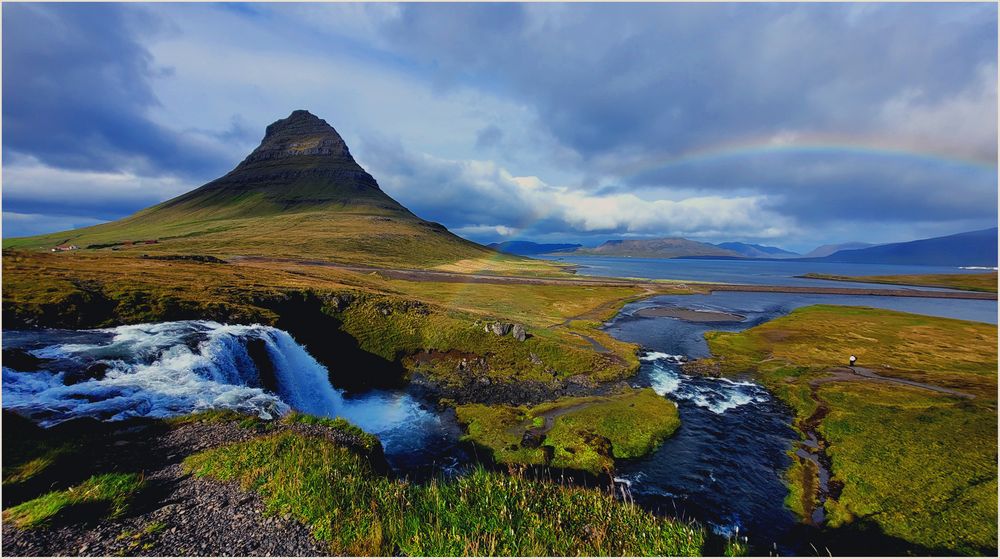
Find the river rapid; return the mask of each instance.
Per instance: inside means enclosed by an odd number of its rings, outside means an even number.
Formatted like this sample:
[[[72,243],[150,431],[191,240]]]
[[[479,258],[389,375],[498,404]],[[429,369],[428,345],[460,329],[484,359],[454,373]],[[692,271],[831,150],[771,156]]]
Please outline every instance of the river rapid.
[[[17,349],[41,360],[37,372],[3,367],[3,406],[48,426],[80,416],[112,421],[138,417],[166,417],[211,409],[231,409],[267,417],[277,417],[292,409],[322,416],[341,416],[381,438],[389,463],[397,473],[416,479],[459,474],[470,460],[457,443],[461,432],[452,412],[444,412],[407,390],[372,390],[348,396],[331,384],[329,371],[287,333],[274,327],[229,325],[206,321],[182,321],[82,331],[60,330],[4,331],[3,350]],[[678,405],[683,426],[650,456],[621,464],[616,477],[640,505],[669,515],[701,521],[720,534],[747,537],[759,553],[809,554],[796,534],[801,525],[783,504],[788,492],[782,480],[798,437],[791,427],[791,412],[764,388],[748,379],[717,379],[684,375],[681,363],[709,355],[703,334],[709,330],[739,331],[783,315],[800,306],[819,303],[861,305],[996,323],[996,302],[877,297],[814,296],[797,294],[723,292],[710,295],[660,296],[630,304],[603,327],[614,337],[641,345],[641,371],[629,381],[636,387],[649,387]],[[738,314],[732,322],[700,322],[690,317],[652,316],[637,311],[653,306]]]

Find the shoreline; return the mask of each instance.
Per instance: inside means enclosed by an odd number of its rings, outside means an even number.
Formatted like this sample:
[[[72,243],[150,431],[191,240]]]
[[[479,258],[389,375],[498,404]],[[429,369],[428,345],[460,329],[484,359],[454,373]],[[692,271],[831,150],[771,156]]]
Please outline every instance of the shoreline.
[[[705,287],[710,291],[760,292],[783,293],[818,294],[862,296],[914,297],[921,298],[956,299],[979,300],[997,300],[997,294],[986,292],[935,291],[902,289],[856,288],[821,287],[801,286],[775,286],[731,284],[710,284]]]
[[[653,289],[675,290],[679,289],[717,291],[759,292],[862,296],[880,296],[988,300],[997,300],[997,294],[989,292],[957,291],[939,291],[893,288],[856,288],[736,284],[697,282],[674,280],[657,281],[595,276],[579,276],[562,278],[498,275],[475,273],[464,273],[429,270],[350,265],[318,260],[308,260],[247,256],[230,258],[231,263],[281,263],[334,268],[363,273],[378,273],[387,279],[420,282],[519,285],[556,285],[610,287],[639,287]]]

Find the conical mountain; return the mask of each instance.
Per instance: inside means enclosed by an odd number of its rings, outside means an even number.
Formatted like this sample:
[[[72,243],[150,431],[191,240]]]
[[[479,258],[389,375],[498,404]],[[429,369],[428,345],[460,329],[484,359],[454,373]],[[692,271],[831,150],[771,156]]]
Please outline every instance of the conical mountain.
[[[454,235],[441,225],[422,220],[381,190],[376,180],[355,161],[345,141],[330,124],[305,110],[297,110],[268,126],[261,144],[228,174],[196,189],[118,221],[60,233],[4,241],[5,248],[29,248],[49,250],[58,245],[76,245],[81,251],[106,250],[198,254],[219,256],[250,255],[329,260],[341,262],[424,267],[467,259],[495,257],[495,252]]]
[[[291,115],[268,126],[261,144],[228,174],[197,189],[154,208],[158,210],[173,210],[200,211],[206,209],[232,211],[239,213],[283,212],[301,210],[313,210],[322,205],[339,204],[350,210],[361,206],[367,211],[411,214],[403,206],[381,191],[375,179],[355,161],[342,137],[325,121],[304,110],[296,110]]]

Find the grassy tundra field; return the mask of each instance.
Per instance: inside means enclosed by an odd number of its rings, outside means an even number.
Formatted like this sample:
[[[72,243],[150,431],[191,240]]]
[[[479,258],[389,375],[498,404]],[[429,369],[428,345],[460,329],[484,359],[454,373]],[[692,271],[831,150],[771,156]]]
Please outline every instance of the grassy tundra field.
[[[549,383],[580,375],[599,381],[623,379],[638,367],[634,345],[612,339],[598,327],[626,303],[650,293],[650,286],[460,284],[401,280],[329,266],[247,261],[223,262],[149,258],[130,252],[45,253],[7,250],[3,257],[3,313],[8,328],[35,325],[86,328],[169,320],[204,319],[243,323],[257,322],[282,327],[315,350],[323,350],[322,344],[313,343],[317,328],[327,328],[344,336],[325,337],[323,344],[337,343],[338,338],[356,353],[376,362],[405,364],[445,385],[460,385],[475,372],[493,382],[510,384],[529,379]],[[529,336],[524,342],[483,330],[496,320],[522,324]],[[690,293],[690,288],[663,283],[654,288],[661,293]],[[482,358],[477,370],[459,370],[460,361]]]
[[[888,536],[899,538],[931,553],[989,555],[997,549],[997,326],[883,310],[822,305],[797,309],[788,315],[739,333],[712,332],[706,335],[714,358],[698,363],[699,369],[737,375],[748,371],[795,410],[797,428],[803,432],[815,429],[832,469],[831,492],[824,505],[829,528],[874,526]],[[795,461],[788,478],[793,490],[788,504],[801,513],[817,503],[815,479],[802,475],[804,464]],[[850,354],[858,356],[857,365],[883,377],[921,383],[924,387],[855,375],[844,369]]]

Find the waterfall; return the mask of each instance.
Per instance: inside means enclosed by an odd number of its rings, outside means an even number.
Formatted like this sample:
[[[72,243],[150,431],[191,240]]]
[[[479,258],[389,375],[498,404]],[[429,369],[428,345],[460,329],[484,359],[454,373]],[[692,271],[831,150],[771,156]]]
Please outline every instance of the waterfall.
[[[50,425],[81,415],[110,421],[135,417],[165,417],[209,409],[230,409],[269,418],[282,415],[293,409],[319,415],[336,415],[343,406],[342,395],[330,385],[327,369],[317,361],[285,331],[266,326],[225,325],[209,321],[180,321],[74,332],[57,330],[5,333],[5,349],[17,348],[47,360],[39,371],[25,372],[3,367],[3,406]]]

